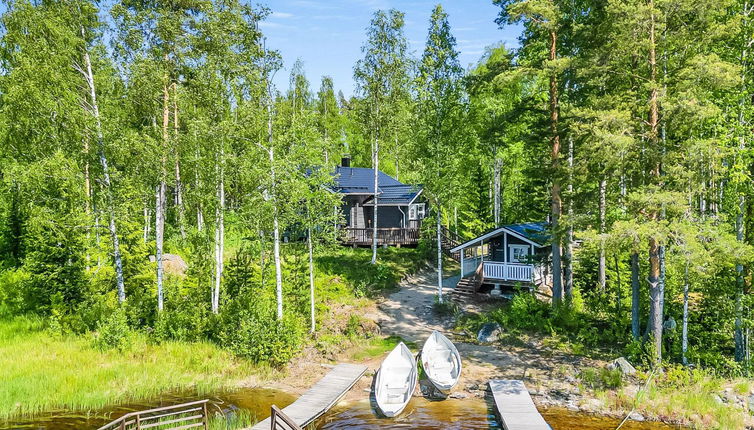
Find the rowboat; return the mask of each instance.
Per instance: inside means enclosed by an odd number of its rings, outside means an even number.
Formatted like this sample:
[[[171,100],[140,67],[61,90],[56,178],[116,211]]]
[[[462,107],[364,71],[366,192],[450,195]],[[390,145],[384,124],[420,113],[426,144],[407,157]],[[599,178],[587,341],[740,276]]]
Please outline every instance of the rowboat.
[[[457,383],[461,374],[462,366],[460,355],[453,343],[442,334],[434,330],[425,342],[421,354],[422,366],[430,382],[439,390],[444,393],[449,392]]]
[[[404,343],[400,342],[383,361],[376,376],[375,389],[376,403],[383,414],[387,417],[394,417],[402,412],[413,395],[417,381],[417,365],[414,356]]]

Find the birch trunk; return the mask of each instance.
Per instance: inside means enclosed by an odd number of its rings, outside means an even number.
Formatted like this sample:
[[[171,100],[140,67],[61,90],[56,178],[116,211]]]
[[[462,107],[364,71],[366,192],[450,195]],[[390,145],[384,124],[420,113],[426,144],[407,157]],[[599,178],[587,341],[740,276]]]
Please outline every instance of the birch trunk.
[[[599,211],[600,235],[603,236],[606,231],[606,192],[607,182],[605,178],[603,177],[599,184]],[[598,269],[598,280],[599,288],[603,291],[606,287],[606,258],[605,243],[603,238],[601,236],[600,241]]]
[[[224,148],[221,146],[219,153],[220,159],[218,163],[218,177],[217,196],[218,200],[216,212],[215,241],[215,267],[214,288],[212,296],[212,310],[214,314],[219,314],[219,302],[220,290],[223,274],[224,234],[224,214],[225,204],[224,181]]]
[[[494,163],[494,182],[493,186],[494,190],[494,206],[493,210],[495,227],[500,226],[501,220],[501,179],[502,161],[496,156]]]
[[[178,220],[179,228],[182,239],[186,240],[185,217],[185,211],[183,199],[183,187],[181,178],[180,167],[179,129],[178,112],[178,101],[177,84],[173,82],[173,117],[174,133],[173,137],[174,143],[174,149],[175,163],[174,167],[175,175],[175,203],[179,213]]]
[[[682,363],[684,366],[688,365],[688,361],[686,356],[688,345],[688,309],[689,287],[689,262],[687,258],[684,273],[683,304],[683,311],[682,334]]]
[[[438,291],[438,303],[443,304],[443,289],[442,285],[443,281],[443,267],[442,248],[441,225],[441,210],[438,201],[437,206],[436,236],[437,242],[437,265],[438,281],[437,285]]]
[[[124,282],[122,259],[117,231],[115,207],[108,162],[105,154],[104,139],[102,128],[101,118],[98,105],[96,89],[90,58],[88,51],[84,49],[84,59],[86,70],[85,80],[86,80],[89,88],[90,106],[91,112],[95,120],[98,151],[98,156],[103,172],[103,185],[105,192],[106,201],[109,218],[108,229],[111,237],[113,248],[113,255],[116,277],[116,282],[119,304],[125,302],[126,296]],[[86,164],[87,176],[87,186],[89,188],[88,159]],[[85,30],[81,28],[82,38]]]
[[[662,358],[663,312],[664,291],[663,280],[661,274],[662,256],[663,252],[655,237],[651,237],[648,242],[649,256],[649,270],[648,279],[650,294],[650,311],[647,330],[652,336],[656,350],[656,364],[660,365]],[[657,76],[656,45],[655,40],[656,23],[654,7],[654,0],[650,0],[649,54],[650,82],[651,88],[649,102],[649,115],[650,141],[654,155],[653,164],[649,175],[658,182],[660,178],[661,150],[658,140],[659,110]],[[657,219],[660,214],[652,214],[650,218]]]
[[[374,189],[373,200],[374,204],[373,209],[373,224],[372,253],[372,257],[371,264],[376,264],[377,260],[377,256],[378,230],[377,226],[378,216],[378,198],[379,176],[379,139],[375,137],[372,158],[374,174]]]
[[[310,333],[314,333],[316,327],[315,312],[315,293],[314,270],[313,253],[312,232],[312,228],[310,227],[308,228],[307,237],[308,253],[309,261],[309,272],[310,294],[310,316],[311,322],[310,329]]]
[[[551,190],[551,210],[552,248],[553,300],[553,305],[558,305],[563,297],[562,280],[562,271],[559,224],[562,207],[559,176],[560,139],[558,131],[559,103],[557,76],[553,73],[550,77],[549,90],[550,106],[551,152],[552,183]],[[556,61],[557,32],[550,31],[550,52],[549,57],[550,61]]]
[[[744,272],[742,264],[736,264],[736,285],[735,308],[734,342],[735,344],[734,357],[737,362],[743,361],[744,357],[743,317],[743,312]],[[743,194],[739,194],[738,211],[736,219],[736,236],[738,241],[743,241],[744,237],[744,222],[745,198]]]
[[[158,311],[163,311],[163,264],[162,260],[163,252],[164,224],[164,211],[165,191],[166,189],[164,180],[157,185],[155,216],[156,261],[157,265],[157,278],[158,300]]]
[[[168,79],[166,75],[163,87],[163,118],[162,129],[163,145],[161,167],[160,182],[158,188],[156,208],[156,227],[155,231],[156,237],[157,288],[158,292],[158,311],[162,311],[164,307],[163,288],[163,244],[164,234],[165,212],[166,184],[165,180],[166,176],[166,155],[169,139],[168,130],[170,117],[169,102],[169,92],[167,83]]]
[[[736,264],[736,287],[735,310],[734,341],[735,346],[734,355],[735,360],[739,362],[745,360],[746,352],[743,330],[743,298],[745,286],[744,268],[742,264]],[[738,122],[741,130],[746,129],[746,121],[744,116],[748,95],[746,80],[748,48],[750,41],[745,41],[747,42],[741,52],[740,62],[742,67],[741,78],[741,93],[743,96],[739,102]],[[738,211],[736,219],[736,237],[739,242],[745,241],[744,232],[745,234],[744,219],[747,210],[746,206],[747,204],[744,194],[739,192],[738,205]],[[749,15],[751,11],[747,0],[743,6],[744,29],[748,24]],[[739,135],[739,153],[743,154],[746,145],[745,134]]]

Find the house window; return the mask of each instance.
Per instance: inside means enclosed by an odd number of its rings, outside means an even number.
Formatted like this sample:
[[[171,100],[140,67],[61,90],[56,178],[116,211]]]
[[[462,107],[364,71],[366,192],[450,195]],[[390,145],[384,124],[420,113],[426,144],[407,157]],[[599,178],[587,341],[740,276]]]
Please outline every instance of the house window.
[[[424,219],[426,215],[425,203],[418,203],[416,204],[411,204],[409,207],[409,220],[417,220]]]
[[[509,245],[509,250],[510,262],[517,263],[522,263],[527,262],[529,254],[530,247],[527,245]]]

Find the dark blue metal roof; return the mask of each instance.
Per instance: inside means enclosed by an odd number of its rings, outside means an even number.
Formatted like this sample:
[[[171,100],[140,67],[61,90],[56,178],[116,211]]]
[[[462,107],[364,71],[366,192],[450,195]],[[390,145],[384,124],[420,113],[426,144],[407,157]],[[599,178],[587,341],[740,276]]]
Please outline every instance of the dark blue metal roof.
[[[335,190],[341,193],[350,194],[357,194],[374,195],[374,170],[370,168],[342,167],[337,167],[335,177]],[[404,184],[381,171],[378,172],[378,191],[380,204],[407,204],[416,197],[421,190],[421,186],[410,185]]]
[[[546,244],[550,239],[550,235],[548,231],[548,223],[544,222],[533,222],[527,223],[505,225],[504,227],[530,240],[539,244]]]
[[[380,185],[379,202],[380,205],[408,205],[421,191],[421,187],[412,185],[393,185],[384,186]]]

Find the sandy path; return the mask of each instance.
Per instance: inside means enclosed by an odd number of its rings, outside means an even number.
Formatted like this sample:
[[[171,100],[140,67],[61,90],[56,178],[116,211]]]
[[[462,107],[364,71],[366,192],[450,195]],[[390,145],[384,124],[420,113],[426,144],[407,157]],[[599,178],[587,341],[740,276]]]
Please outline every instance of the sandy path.
[[[500,378],[524,380],[533,392],[547,391],[551,389],[569,391],[573,389],[570,383],[564,382],[562,373],[573,374],[583,365],[595,366],[600,364],[584,358],[555,353],[544,349],[537,343],[531,342],[524,347],[509,345],[484,345],[467,342],[452,332],[453,319],[440,317],[432,309],[437,291],[437,273],[433,270],[424,270],[401,282],[399,290],[391,295],[378,305],[380,312],[378,321],[383,335],[394,335],[415,343],[419,349],[432,330],[439,330],[453,340],[462,356],[464,366],[461,379],[455,390],[459,392],[467,391],[476,395],[481,395],[475,388],[483,390],[490,379]],[[445,279],[444,291],[447,295],[455,283],[455,279]],[[479,307],[473,304],[463,305],[464,311],[479,312]]]

